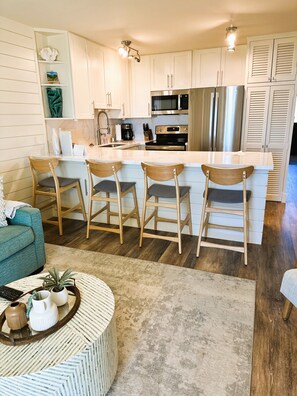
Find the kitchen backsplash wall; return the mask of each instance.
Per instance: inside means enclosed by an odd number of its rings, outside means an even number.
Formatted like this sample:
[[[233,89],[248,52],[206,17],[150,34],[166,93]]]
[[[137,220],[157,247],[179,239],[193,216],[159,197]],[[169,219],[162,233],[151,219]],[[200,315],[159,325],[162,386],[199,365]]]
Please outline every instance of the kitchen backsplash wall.
[[[91,144],[97,144],[96,133],[97,126],[96,125],[96,116],[94,120],[66,120],[56,119],[46,120],[46,127],[49,152],[52,153],[52,132],[54,127],[58,132],[60,127],[64,131],[71,131],[73,144],[83,144],[87,146]],[[181,125],[188,124],[188,115],[166,115],[164,116],[155,116],[151,118],[142,118],[144,119],[134,118],[122,120],[116,119],[110,119],[111,136],[115,138],[115,125],[123,123],[132,123],[135,137],[135,140],[141,141],[144,140],[143,129],[143,123],[147,123],[154,134],[156,125]]]
[[[135,137],[135,140],[144,140],[143,129],[143,123],[148,123],[149,127],[152,131],[155,138],[155,125],[188,125],[188,115],[165,115],[163,116],[154,116],[150,118],[137,118],[125,119],[124,123],[133,123],[133,129]]]

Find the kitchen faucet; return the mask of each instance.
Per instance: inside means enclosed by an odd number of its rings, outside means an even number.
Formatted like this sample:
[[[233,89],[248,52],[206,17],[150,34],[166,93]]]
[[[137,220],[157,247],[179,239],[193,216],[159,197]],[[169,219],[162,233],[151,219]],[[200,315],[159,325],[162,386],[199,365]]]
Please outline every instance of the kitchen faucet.
[[[102,110],[98,112],[97,117],[97,144],[100,145],[101,143],[101,130],[107,130],[106,134],[104,135],[110,135],[111,131],[110,130],[109,118],[107,112],[103,110]],[[106,117],[106,127],[100,127],[100,116],[103,115]]]

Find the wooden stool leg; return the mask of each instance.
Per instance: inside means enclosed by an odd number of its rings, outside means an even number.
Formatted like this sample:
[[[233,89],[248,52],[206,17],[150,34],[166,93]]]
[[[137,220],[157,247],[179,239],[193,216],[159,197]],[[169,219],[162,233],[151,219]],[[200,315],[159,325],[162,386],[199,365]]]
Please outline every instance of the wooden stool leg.
[[[182,252],[181,243],[181,224],[180,203],[178,199],[177,206],[177,216],[178,238],[178,244],[179,254],[183,253]]]
[[[120,191],[117,191],[118,209],[119,222],[120,238],[120,244],[123,244],[123,223],[122,206],[121,195]]]
[[[136,190],[135,185],[132,190],[134,203],[134,209],[136,217],[138,229],[139,228],[141,227],[140,220],[138,205],[136,193]]]
[[[190,235],[193,235],[192,223],[191,210],[190,198],[190,194],[188,192],[187,197],[187,207],[189,218],[188,224],[189,228],[189,231]]]
[[[92,198],[90,194],[88,211],[87,222],[87,233],[86,238],[89,239],[90,232],[90,228],[92,212],[92,204],[93,202],[91,198]],[[91,194],[91,192],[89,193]]]
[[[110,224],[110,203],[111,202],[107,201],[107,224]],[[110,193],[107,192],[106,194],[106,198],[110,199],[108,198],[110,198]]]
[[[143,203],[142,214],[141,227],[140,232],[140,236],[139,247],[142,247],[143,237],[144,228],[146,215],[146,200],[147,198],[145,194],[144,196]]]
[[[197,248],[196,257],[199,257],[200,252],[201,242],[204,226],[205,216],[207,200],[205,199],[204,198],[202,212],[201,216],[199,232],[198,243]]]
[[[243,217],[244,225],[244,265],[247,266],[247,234],[248,230],[247,215],[247,206],[248,205],[244,204],[244,213]]]
[[[81,189],[80,182],[78,180],[77,184],[77,187],[76,187],[78,195],[79,201],[80,201],[81,211],[83,215],[83,218],[86,223],[87,219],[87,218],[85,210],[84,202]]]
[[[158,206],[156,206],[154,210],[154,230],[157,230],[158,220]],[[156,195],[155,197],[155,203],[158,204],[159,200],[159,199]]]
[[[62,215],[62,209],[61,196],[60,192],[56,192],[57,211],[58,220],[59,234],[61,237],[63,234]]]
[[[288,299],[285,299],[285,301],[283,309],[282,316],[283,320],[288,320],[290,316],[293,305]]]

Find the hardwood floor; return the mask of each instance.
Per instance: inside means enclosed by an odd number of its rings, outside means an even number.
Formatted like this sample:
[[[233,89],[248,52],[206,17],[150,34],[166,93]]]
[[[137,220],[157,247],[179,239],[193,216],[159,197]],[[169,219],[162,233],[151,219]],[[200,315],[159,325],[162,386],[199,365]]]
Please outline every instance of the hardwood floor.
[[[290,319],[286,322],[282,321],[281,314],[283,303],[283,297],[279,291],[283,274],[286,270],[295,267],[297,251],[297,165],[290,165],[288,180],[288,196],[286,204],[267,202],[263,242],[261,246],[255,245],[249,245],[248,267],[243,266],[243,256],[239,253],[218,249],[208,249],[202,248],[200,259],[196,258],[197,237],[183,236],[182,242],[183,248],[182,255],[178,254],[177,244],[155,239],[144,239],[143,248],[138,247],[139,229],[126,227],[124,235],[124,244],[120,246],[118,235],[92,230],[90,239],[86,241],[86,227],[82,221],[64,220],[65,235],[59,238],[57,228],[49,225],[45,225],[45,242],[76,248],[136,258],[234,276],[256,280],[256,304],[252,380],[251,394],[259,396],[271,395],[276,396],[297,395],[297,318],[297,309],[293,309]]]

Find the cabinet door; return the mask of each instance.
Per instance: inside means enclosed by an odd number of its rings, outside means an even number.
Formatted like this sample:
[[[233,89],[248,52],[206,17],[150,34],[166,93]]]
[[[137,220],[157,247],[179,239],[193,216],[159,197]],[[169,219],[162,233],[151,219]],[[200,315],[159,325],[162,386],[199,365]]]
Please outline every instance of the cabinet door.
[[[246,105],[245,114],[244,132],[243,139],[243,149],[246,151],[264,151],[265,147],[265,142],[267,126],[268,111],[269,97],[269,87],[255,87],[247,89]]]
[[[285,175],[287,161],[287,157],[289,154],[290,135],[292,127],[292,115],[293,117],[292,105],[294,101],[294,96],[295,88],[293,84],[292,85],[274,86],[270,87],[270,93],[268,115],[267,131],[265,143],[265,151],[268,151],[272,153],[274,166],[273,171],[269,172],[268,185],[268,199],[272,200],[281,201],[284,187]]]
[[[141,56],[141,63],[135,62],[130,62],[130,95],[131,113],[131,117],[150,117],[151,115],[150,76],[150,56]]]
[[[222,48],[221,57],[221,66],[220,85],[224,86],[237,85],[245,85],[245,69],[246,65],[247,45],[240,45],[236,46],[236,50],[233,52],[227,51],[227,48]]]
[[[87,58],[86,41],[85,39],[75,35],[69,33],[69,38],[71,59],[71,63],[73,83],[74,106],[75,108],[75,118],[80,119],[87,119],[94,118],[94,115],[92,103],[89,86],[88,59]]]
[[[153,55],[151,58],[151,88],[154,92],[154,90],[166,90],[171,89],[171,85],[172,63],[172,54],[161,54],[159,55]]]
[[[95,108],[107,108],[106,96],[105,83],[104,60],[104,49],[100,46],[87,40],[87,44],[88,62],[89,70],[90,92],[92,101],[94,102]]]
[[[183,51],[185,52],[172,53],[172,71],[170,77],[171,88],[176,89],[189,89],[191,86],[191,57],[192,59],[191,51]]]
[[[290,38],[280,38],[274,40],[274,53],[272,69],[272,81],[294,81],[296,77],[297,48],[297,37]]]
[[[202,50],[197,50],[193,51],[192,86],[193,88],[206,87],[211,87],[219,85],[220,71],[221,52],[221,48],[216,48],[212,49]]]
[[[247,81],[248,83],[269,82],[271,79],[272,57],[273,53],[273,39],[269,40],[264,40],[251,42],[249,43],[248,64],[248,76]]]
[[[115,109],[120,109],[121,107],[122,90],[121,79],[121,63],[120,65],[121,60],[117,52],[111,49],[105,48],[104,51],[104,58],[105,80],[105,85],[106,89],[107,101],[108,108]]]

